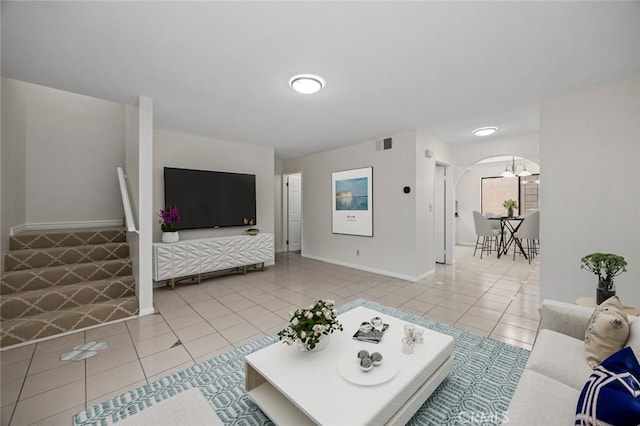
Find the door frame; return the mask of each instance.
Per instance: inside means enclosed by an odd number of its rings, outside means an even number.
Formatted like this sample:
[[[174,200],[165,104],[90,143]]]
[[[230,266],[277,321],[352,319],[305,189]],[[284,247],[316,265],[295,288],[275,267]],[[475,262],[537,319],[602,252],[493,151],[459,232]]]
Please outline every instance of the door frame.
[[[300,234],[300,252],[303,253],[303,232],[304,228],[303,225],[304,221],[303,214],[303,173],[301,171],[297,172],[283,173],[282,186],[282,243],[283,247],[282,248],[285,253],[289,252],[288,236],[289,234],[289,205],[288,201],[289,197],[288,183],[290,175],[300,175],[300,180],[301,184],[300,189],[300,221],[301,225]]]
[[[455,180],[453,174],[453,165],[450,163],[437,160],[436,159],[434,171],[434,208],[436,207],[435,196],[435,187],[437,168],[440,167],[444,167],[445,171],[445,191],[444,195],[445,199],[444,204],[445,209],[444,213],[445,219],[445,264],[449,265],[455,263],[454,224],[454,208],[455,192],[454,194]],[[436,254],[435,239],[434,239],[434,259]],[[434,219],[433,225],[434,227],[434,236],[435,234],[435,217]]]
[[[434,186],[434,252],[435,262],[441,264],[447,264],[447,240],[446,236],[447,230],[446,210],[447,198],[447,167],[437,162],[436,163]],[[440,261],[439,255],[442,249],[442,261]],[[441,240],[444,247],[438,247]],[[442,180],[439,176],[442,170]],[[442,183],[443,188],[439,188]],[[441,193],[442,198],[438,197]],[[441,225],[444,229],[440,230]],[[439,239],[441,234],[442,240]]]

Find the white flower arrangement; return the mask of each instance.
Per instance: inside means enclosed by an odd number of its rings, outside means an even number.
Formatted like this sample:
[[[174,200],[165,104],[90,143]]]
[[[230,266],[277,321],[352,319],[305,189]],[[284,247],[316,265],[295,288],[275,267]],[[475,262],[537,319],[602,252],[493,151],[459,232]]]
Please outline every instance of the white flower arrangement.
[[[291,313],[291,319],[288,327],[278,332],[279,339],[284,343],[290,345],[297,344],[300,351],[308,351],[314,349],[322,337],[331,334],[337,330],[341,331],[344,329],[337,319],[338,314],[334,301],[322,299],[317,301],[305,308],[299,309]]]

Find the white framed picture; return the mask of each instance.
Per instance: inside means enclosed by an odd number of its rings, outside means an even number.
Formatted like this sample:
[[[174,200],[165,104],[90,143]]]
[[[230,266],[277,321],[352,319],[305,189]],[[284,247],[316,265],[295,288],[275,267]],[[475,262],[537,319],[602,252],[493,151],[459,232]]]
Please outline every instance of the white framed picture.
[[[373,237],[373,220],[372,209],[373,205],[372,190],[372,167],[341,171],[332,173],[332,233]]]

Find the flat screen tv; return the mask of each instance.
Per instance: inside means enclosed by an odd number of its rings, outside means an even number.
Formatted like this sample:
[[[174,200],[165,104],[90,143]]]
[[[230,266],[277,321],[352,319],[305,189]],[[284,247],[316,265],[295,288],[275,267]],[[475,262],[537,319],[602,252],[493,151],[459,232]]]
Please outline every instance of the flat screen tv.
[[[177,230],[190,229],[228,227],[248,225],[247,221],[252,220],[252,225],[256,225],[256,194],[255,175],[164,167],[164,191],[165,207],[172,206],[177,206],[182,220],[178,225]]]

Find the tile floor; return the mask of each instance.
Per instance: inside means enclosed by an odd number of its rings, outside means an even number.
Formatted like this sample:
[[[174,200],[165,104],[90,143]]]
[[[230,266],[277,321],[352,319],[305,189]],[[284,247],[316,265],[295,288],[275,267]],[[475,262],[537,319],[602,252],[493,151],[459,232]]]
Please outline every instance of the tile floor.
[[[302,258],[299,254],[277,254],[276,265],[261,272],[218,277],[198,284],[177,286],[175,292],[164,286],[153,291],[157,314],[121,322],[7,351],[1,352],[1,425],[70,425],[72,415],[82,409],[227,351],[259,337],[279,331],[286,325],[290,311],[320,298],[335,299],[338,306],[358,298],[366,298],[515,345],[530,348],[535,339],[539,321],[538,259],[530,265],[523,259],[472,256],[473,248],[458,247],[456,265],[438,265],[433,276],[415,283]],[[80,361],[60,361],[60,354],[79,344],[90,341],[107,342],[109,346],[94,357]]]

